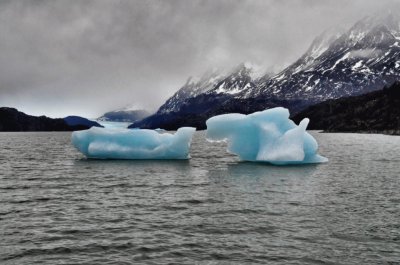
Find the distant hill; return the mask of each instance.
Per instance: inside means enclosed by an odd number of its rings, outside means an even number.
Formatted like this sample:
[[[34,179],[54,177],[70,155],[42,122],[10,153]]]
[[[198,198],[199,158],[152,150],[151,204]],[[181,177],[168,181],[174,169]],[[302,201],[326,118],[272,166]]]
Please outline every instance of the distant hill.
[[[363,95],[343,98],[334,100],[329,100],[310,107],[309,107],[292,118],[297,123],[301,120],[306,117],[310,118],[310,123],[307,129],[322,130],[329,132],[357,132],[380,133],[400,135],[400,82],[396,82],[391,86],[382,90],[371,92]]]
[[[69,126],[75,130],[91,128],[92,127],[104,127],[98,123],[79,116],[68,116],[63,119],[67,124]]]
[[[70,116],[64,119],[60,118],[55,119],[44,116],[31,116],[19,111],[15,108],[1,107],[0,110],[0,131],[66,131],[71,131],[78,130],[87,129],[93,126],[103,127],[101,125],[95,122],[90,121],[84,118],[76,116]]]

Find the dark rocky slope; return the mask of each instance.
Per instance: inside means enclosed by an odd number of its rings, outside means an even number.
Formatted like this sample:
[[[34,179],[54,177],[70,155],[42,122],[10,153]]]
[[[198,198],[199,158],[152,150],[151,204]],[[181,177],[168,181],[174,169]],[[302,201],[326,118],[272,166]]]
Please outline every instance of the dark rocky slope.
[[[305,117],[310,118],[310,123],[308,129],[319,130],[323,130],[327,132],[360,132],[371,133],[400,134],[400,82],[396,82],[391,86],[378,91],[371,92],[363,95],[343,98],[334,100],[330,100],[317,104],[306,109],[293,117],[293,120],[297,123]]]

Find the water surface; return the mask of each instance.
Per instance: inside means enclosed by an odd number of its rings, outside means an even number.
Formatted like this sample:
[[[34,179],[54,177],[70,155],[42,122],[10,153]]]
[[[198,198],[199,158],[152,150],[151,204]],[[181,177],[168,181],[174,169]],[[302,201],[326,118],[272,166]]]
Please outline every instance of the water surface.
[[[320,154],[329,158],[329,164],[278,167],[260,163],[245,163],[226,153],[224,144],[206,143],[203,131],[195,134],[192,146],[192,159],[188,161],[109,161],[87,160],[70,145],[70,133],[0,133],[0,264],[213,264],[400,264],[400,137],[377,135],[312,133],[320,144]]]

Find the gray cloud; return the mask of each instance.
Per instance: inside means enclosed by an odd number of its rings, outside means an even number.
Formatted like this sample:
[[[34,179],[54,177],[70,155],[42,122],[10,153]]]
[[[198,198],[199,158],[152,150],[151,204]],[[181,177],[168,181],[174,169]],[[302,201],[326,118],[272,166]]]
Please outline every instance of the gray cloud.
[[[0,1],[0,106],[13,106],[32,114],[46,114],[52,116],[61,116],[73,114],[95,117],[105,111],[135,102],[149,108],[156,108],[185,82],[188,76],[200,74],[210,68],[230,68],[244,61],[252,62],[266,71],[277,70],[292,62],[305,51],[314,37],[327,28],[339,25],[347,27],[363,16],[391,7],[397,1],[353,0],[301,0],[297,1],[285,0],[211,0],[207,1],[193,0],[140,0],[132,1],[82,0],[74,1],[52,0]]]
[[[362,50],[355,50],[350,52],[349,57],[351,58],[368,59],[372,58],[377,57],[383,54],[383,51],[379,49],[378,50],[372,49],[364,49]]]

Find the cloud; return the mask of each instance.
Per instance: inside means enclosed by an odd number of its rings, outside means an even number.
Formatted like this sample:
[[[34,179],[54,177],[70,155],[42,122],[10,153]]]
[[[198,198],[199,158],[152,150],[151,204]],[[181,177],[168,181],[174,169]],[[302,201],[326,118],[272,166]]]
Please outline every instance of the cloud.
[[[211,68],[231,68],[242,62],[251,62],[262,67],[265,71],[278,70],[292,62],[304,52],[315,36],[327,28],[339,24],[347,27],[363,16],[391,6],[395,1],[353,0],[330,0],[326,1],[308,0],[293,1],[287,0],[164,0],[122,0],[118,1],[92,0],[65,1],[60,0],[0,1],[0,105],[14,106],[32,114],[46,114],[52,116],[61,116],[73,114],[95,117],[108,110],[137,102],[150,108],[156,108],[185,82],[189,76],[198,75]]]
[[[354,50],[350,52],[349,58],[355,58],[366,59],[375,58],[379,56],[383,53],[383,51],[379,49],[378,50],[372,49],[360,49],[358,50]]]

